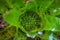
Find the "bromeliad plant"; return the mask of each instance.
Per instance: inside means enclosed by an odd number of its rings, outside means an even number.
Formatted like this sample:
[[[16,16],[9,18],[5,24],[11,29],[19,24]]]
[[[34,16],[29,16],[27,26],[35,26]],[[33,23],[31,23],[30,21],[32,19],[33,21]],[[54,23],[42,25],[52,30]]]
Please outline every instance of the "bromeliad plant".
[[[54,40],[58,40],[57,37],[56,38],[54,34],[55,32],[59,33],[60,28],[59,30],[60,22],[60,15],[59,17],[60,13],[60,4],[59,6],[60,0],[3,0],[5,1],[1,0],[0,1],[0,13],[4,14],[3,15],[3,19],[10,25],[8,26],[6,26],[8,27],[1,31],[6,31],[8,28],[9,32],[8,30],[8,34],[7,32],[6,35],[11,35],[12,38],[13,36],[13,40],[28,40],[27,37],[35,38],[30,40],[37,40],[36,36],[41,38],[43,40],[50,40],[50,39]],[[2,40],[8,40],[10,39],[7,39],[11,37],[7,36],[6,39],[2,39],[0,38]],[[41,31],[46,31],[41,35],[39,35]],[[14,28],[12,29],[9,30],[9,28]],[[14,32],[14,36],[13,34]],[[53,38],[50,38],[51,37]]]

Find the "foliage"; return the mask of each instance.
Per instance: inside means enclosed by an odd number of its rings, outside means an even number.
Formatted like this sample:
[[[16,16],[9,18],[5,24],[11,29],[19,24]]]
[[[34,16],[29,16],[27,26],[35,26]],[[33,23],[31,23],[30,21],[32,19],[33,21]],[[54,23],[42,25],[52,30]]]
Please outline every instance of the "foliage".
[[[41,38],[43,40],[50,40],[50,37],[52,37],[51,40],[58,40],[58,39],[54,33],[57,33],[55,32],[60,33],[59,29],[60,31],[60,7],[59,3],[60,5],[60,0],[3,0],[5,1],[1,0],[0,1],[0,13],[3,14],[3,19],[11,26],[6,26],[8,27],[4,28],[4,31],[3,29],[1,33],[0,31],[0,39],[3,40],[9,40],[10,37],[13,37],[13,40],[28,40],[28,37],[32,37],[29,39],[34,40],[36,40],[36,36]],[[46,32],[41,34],[43,35],[40,34],[39,36],[38,32],[42,32],[44,31]],[[1,34],[4,32],[4,34],[6,30],[7,31],[5,35]],[[6,35],[6,39],[5,37]],[[1,36],[2,35],[4,36]]]

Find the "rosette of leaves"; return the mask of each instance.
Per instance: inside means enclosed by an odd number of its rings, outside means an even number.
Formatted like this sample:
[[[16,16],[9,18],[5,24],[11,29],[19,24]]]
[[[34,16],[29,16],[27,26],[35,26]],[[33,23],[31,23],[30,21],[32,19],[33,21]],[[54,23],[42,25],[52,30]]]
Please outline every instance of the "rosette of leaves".
[[[39,23],[40,21],[39,15],[37,13],[35,13],[35,11],[32,11],[32,13],[31,12],[28,14],[28,13],[22,13],[25,12],[27,10],[31,9],[37,6],[32,3],[31,4],[29,3],[30,4],[29,6],[31,5],[31,7],[28,7],[28,9],[27,8],[28,5],[25,6],[25,8],[24,8],[25,10],[23,12],[20,11],[20,9],[16,9],[19,8],[19,7],[16,8],[16,7],[12,8],[11,10],[8,11],[8,14],[6,13],[3,16],[5,21],[7,21],[9,24],[16,26],[17,28],[20,28],[23,32],[28,33],[26,31],[27,29],[25,30],[25,28],[21,25],[26,24],[21,22],[22,24],[20,24],[20,16],[22,16],[22,15],[25,16],[26,14],[30,16],[27,16],[25,17],[26,21],[28,20],[26,27],[27,27],[27,25],[29,25],[29,27],[31,26],[32,27],[33,26],[33,27],[38,26],[40,23]],[[31,21],[31,24],[28,23],[29,22]],[[14,4],[10,4],[14,6]],[[24,21],[24,18],[22,19]],[[35,29],[37,29],[37,27]],[[31,28],[29,30],[31,30]],[[32,28],[33,30],[34,28]],[[37,10],[35,9],[35,10]],[[27,17],[29,17],[27,18]],[[32,23],[32,22],[34,22]],[[35,24],[35,23],[37,23]],[[17,3],[16,3],[17,4]],[[17,5],[16,5],[17,6]],[[30,14],[30,15],[29,14]],[[35,16],[36,16],[36,17]],[[30,17],[31,17],[31,18]],[[35,18],[34,18],[35,17]],[[30,19],[29,19],[30,18]],[[32,21],[31,20],[32,20]],[[37,25],[36,25],[37,24]],[[32,25],[32,26],[31,25]]]
[[[30,11],[27,11],[19,17],[19,21],[20,23],[26,31],[31,32],[38,31],[39,28],[40,30],[41,24],[41,17],[39,17],[39,16],[36,12],[32,11],[28,10]]]
[[[15,1],[13,0],[13,2],[10,0],[7,1],[11,8],[11,4],[13,7],[11,10],[7,11],[7,13],[3,14],[4,19],[7,23],[9,23],[10,25],[12,25],[16,27],[16,35],[15,35],[16,40],[19,40],[19,39],[17,39],[19,36],[18,36],[18,32],[21,32],[17,30],[20,28],[24,33],[35,33],[35,32],[40,31],[40,27],[42,30],[52,30],[52,28],[55,28],[56,22],[58,23],[54,16],[48,15],[45,14],[45,12],[49,6],[51,5],[54,0],[44,0],[42,1],[42,0],[32,0],[32,2],[29,2],[27,1],[26,4],[23,3],[24,0],[17,0]],[[41,28],[40,22],[41,22],[41,17],[42,17],[43,20],[42,20],[43,26],[42,27],[43,27],[43,29]],[[22,9],[23,9],[23,12],[22,12]],[[40,17],[40,16],[42,16]],[[47,37],[45,36],[47,38]],[[55,22],[56,21],[56,22]],[[24,36],[24,35],[23,35]]]

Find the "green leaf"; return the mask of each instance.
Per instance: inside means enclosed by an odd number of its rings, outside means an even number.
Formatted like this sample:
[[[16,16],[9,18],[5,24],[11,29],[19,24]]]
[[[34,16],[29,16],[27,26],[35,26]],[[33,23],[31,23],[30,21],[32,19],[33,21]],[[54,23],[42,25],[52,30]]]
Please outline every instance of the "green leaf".
[[[57,16],[55,15],[60,15],[60,0],[55,0],[50,6],[49,8],[48,8],[51,14],[52,15]]]
[[[7,14],[6,12],[6,15],[4,17],[5,20],[12,25],[18,26],[19,25],[18,23],[19,15],[20,17],[21,13],[15,9],[13,9],[7,12],[10,12]]]
[[[27,38],[25,34],[25,33],[20,30],[19,30],[17,34],[15,35],[14,40],[26,40]]]
[[[58,32],[60,32],[60,18],[56,18],[56,22],[57,20],[56,25],[57,25],[56,30]]]
[[[9,11],[7,11],[9,12],[4,15],[4,20],[11,25],[18,27],[25,32],[24,28],[20,25],[19,21],[19,17],[22,13],[18,10],[14,9],[16,8],[13,9]]]
[[[56,20],[53,16],[45,15],[43,21],[43,26],[44,28],[42,29],[47,30],[53,30],[51,29],[56,28]]]
[[[14,6],[14,7],[21,8],[24,6],[23,0],[13,0]]]
[[[54,0],[36,0],[37,5],[40,5],[40,11],[45,12],[50,5],[51,5]]]
[[[33,2],[26,2],[25,6],[25,10],[30,10],[37,11],[37,3],[36,5],[35,1],[31,1]]]
[[[51,33],[51,31],[45,31],[43,35],[39,36],[44,40],[49,40],[49,37]]]
[[[8,5],[6,1],[7,0],[2,1],[4,0],[0,0],[0,13],[3,12],[5,11],[3,10],[5,10],[7,5]]]

